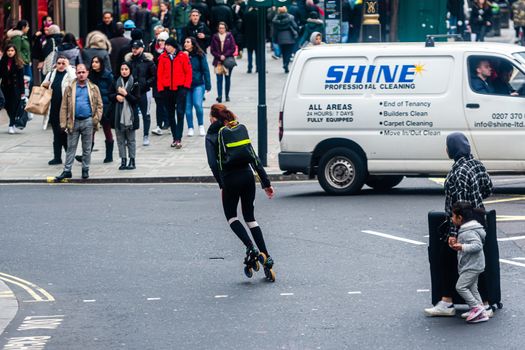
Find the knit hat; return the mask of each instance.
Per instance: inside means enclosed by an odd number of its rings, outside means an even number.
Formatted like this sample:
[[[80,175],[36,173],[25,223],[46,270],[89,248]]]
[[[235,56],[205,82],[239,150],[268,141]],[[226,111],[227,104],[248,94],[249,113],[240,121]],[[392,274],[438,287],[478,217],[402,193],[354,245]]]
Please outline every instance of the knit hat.
[[[132,40],[143,40],[143,31],[140,29],[134,29],[131,31],[131,35],[130,35]]]
[[[162,32],[158,35],[157,40],[166,41],[169,37],[168,33],[166,32]]]
[[[169,45],[175,48],[179,47],[178,46],[178,44],[176,40],[177,39],[172,38],[174,37],[170,37],[166,40],[165,45]]]
[[[49,35],[59,34],[60,33],[60,29],[58,25],[54,24],[48,27],[48,31]]]

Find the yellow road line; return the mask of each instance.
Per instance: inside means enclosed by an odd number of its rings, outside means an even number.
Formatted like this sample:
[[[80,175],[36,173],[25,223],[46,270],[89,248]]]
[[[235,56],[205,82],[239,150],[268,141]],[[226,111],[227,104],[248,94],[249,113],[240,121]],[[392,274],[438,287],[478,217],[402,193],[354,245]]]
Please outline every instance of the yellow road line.
[[[38,295],[34,290],[23,284],[14,280],[13,280],[0,276],[0,279],[4,281],[18,286],[23,289],[35,299],[35,301],[44,301],[41,296]]]
[[[501,215],[497,215],[497,221],[501,222],[512,221],[525,221],[525,216],[513,216]]]
[[[445,179],[446,178],[429,178],[429,180],[436,183],[440,185],[444,185]]]
[[[12,280],[15,280],[27,286],[36,290],[42,294],[47,300],[44,301],[55,301],[55,298],[48,292],[42,288],[32,283],[21,278],[4,273],[0,272],[0,278],[5,277],[6,277]],[[41,300],[39,301],[43,301],[45,300]]]

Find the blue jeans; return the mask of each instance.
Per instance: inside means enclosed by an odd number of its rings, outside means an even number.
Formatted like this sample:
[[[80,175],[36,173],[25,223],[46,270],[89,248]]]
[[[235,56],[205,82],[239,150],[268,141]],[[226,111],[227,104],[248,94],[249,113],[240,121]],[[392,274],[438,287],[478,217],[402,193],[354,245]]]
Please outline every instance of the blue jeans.
[[[203,125],[203,99],[205,91],[205,84],[198,86],[190,89],[186,96],[186,117],[188,128],[194,128],[193,119],[193,108],[195,108],[198,123],[199,127]]]
[[[227,99],[229,96],[230,89],[231,83],[231,77],[233,69],[230,69],[229,74],[230,75],[221,75],[217,74],[216,76],[217,80],[217,85],[218,97],[222,99],[223,91],[223,78],[224,76],[225,84],[225,94]]]

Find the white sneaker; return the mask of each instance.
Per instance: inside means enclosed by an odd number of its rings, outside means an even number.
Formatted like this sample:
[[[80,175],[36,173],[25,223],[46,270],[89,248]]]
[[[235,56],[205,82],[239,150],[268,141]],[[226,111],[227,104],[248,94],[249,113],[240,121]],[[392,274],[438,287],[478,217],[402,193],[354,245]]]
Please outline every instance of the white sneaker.
[[[424,312],[427,316],[455,316],[455,309],[452,304],[447,303],[442,301],[439,301],[434,307],[425,309]]]
[[[205,136],[206,134],[205,130],[203,125],[200,125],[199,128],[199,135],[201,136]]]
[[[152,129],[152,133],[156,135],[161,136],[163,133],[161,128],[157,126],[157,128],[153,130]]]
[[[8,129],[8,133],[11,134],[15,134],[15,131],[13,126],[10,126]]]
[[[194,136],[194,130],[193,128],[189,128],[187,134],[188,137],[190,137]]]
[[[150,145],[149,136],[144,136],[143,141],[143,146],[148,146]]]
[[[494,312],[491,306],[485,306],[485,312],[488,317],[491,318],[494,316]],[[469,311],[462,313],[461,316],[462,319],[466,319],[470,313],[470,309]]]

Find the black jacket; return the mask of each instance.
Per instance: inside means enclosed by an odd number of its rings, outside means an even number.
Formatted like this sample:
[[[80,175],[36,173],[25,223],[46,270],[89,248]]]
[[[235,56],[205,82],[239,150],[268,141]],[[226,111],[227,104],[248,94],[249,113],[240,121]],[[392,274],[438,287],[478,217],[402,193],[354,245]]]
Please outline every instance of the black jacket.
[[[190,21],[184,29],[184,38],[192,37],[196,38],[197,42],[203,51],[205,52],[209,46],[211,41],[211,34],[210,30],[206,24],[202,21],[195,25]],[[205,38],[201,39],[196,36],[200,33],[203,33],[205,36]]]
[[[245,11],[243,17],[242,25],[244,40],[245,47],[253,50],[257,48],[257,10],[251,9],[252,10]]]
[[[155,80],[156,74],[156,66],[153,60],[153,54],[144,52],[140,55],[134,56],[130,53],[126,55],[125,60],[127,62],[131,65],[132,74],[135,79],[135,81],[139,83],[140,90],[143,95],[152,87]]]
[[[478,93],[485,94],[491,94],[495,93],[494,89],[490,82],[488,80],[484,81],[480,78],[477,76],[475,76],[471,78],[471,86],[472,90]]]
[[[218,138],[218,134],[223,125],[221,122],[218,121],[212,124],[211,124],[206,135],[205,145],[206,149],[208,164],[220,188],[223,189],[223,178],[233,172],[252,172],[252,169],[256,171],[260,179],[262,188],[267,188],[271,186],[271,184],[267,174],[259,159],[257,159],[254,163],[243,166],[239,168],[219,171],[218,154],[219,147]]]
[[[208,63],[205,55],[201,56],[197,54],[190,54],[190,61],[192,68],[192,83],[191,87],[193,88],[201,85],[205,85],[205,90],[210,91],[211,89],[211,84],[210,73]]]
[[[102,22],[97,25],[96,30],[101,32],[105,34],[108,39],[111,39],[116,36],[117,31],[116,27],[116,23],[117,22],[113,21],[108,25],[107,25]]]
[[[52,35],[51,35],[46,38],[46,42],[42,49],[42,57],[45,59],[50,53],[61,44],[63,36],[62,34],[54,34]]]
[[[0,61],[0,71],[1,87],[5,96],[13,96],[19,98],[24,92],[25,88],[24,83],[23,72],[23,68],[20,68],[13,62],[9,71],[8,66],[8,59],[7,54],[5,54]],[[10,101],[7,101],[8,104]]]
[[[120,129],[120,116],[121,110],[118,106],[123,104],[118,102],[116,98],[118,94],[116,85],[118,81],[115,81],[110,87],[109,93],[109,97],[111,104],[111,109],[110,124],[113,129]],[[133,110],[133,129],[135,130],[139,129],[140,123],[139,117],[135,107],[138,102],[140,98],[140,90],[139,85],[136,81],[132,87],[130,92],[125,97],[130,104]]]

